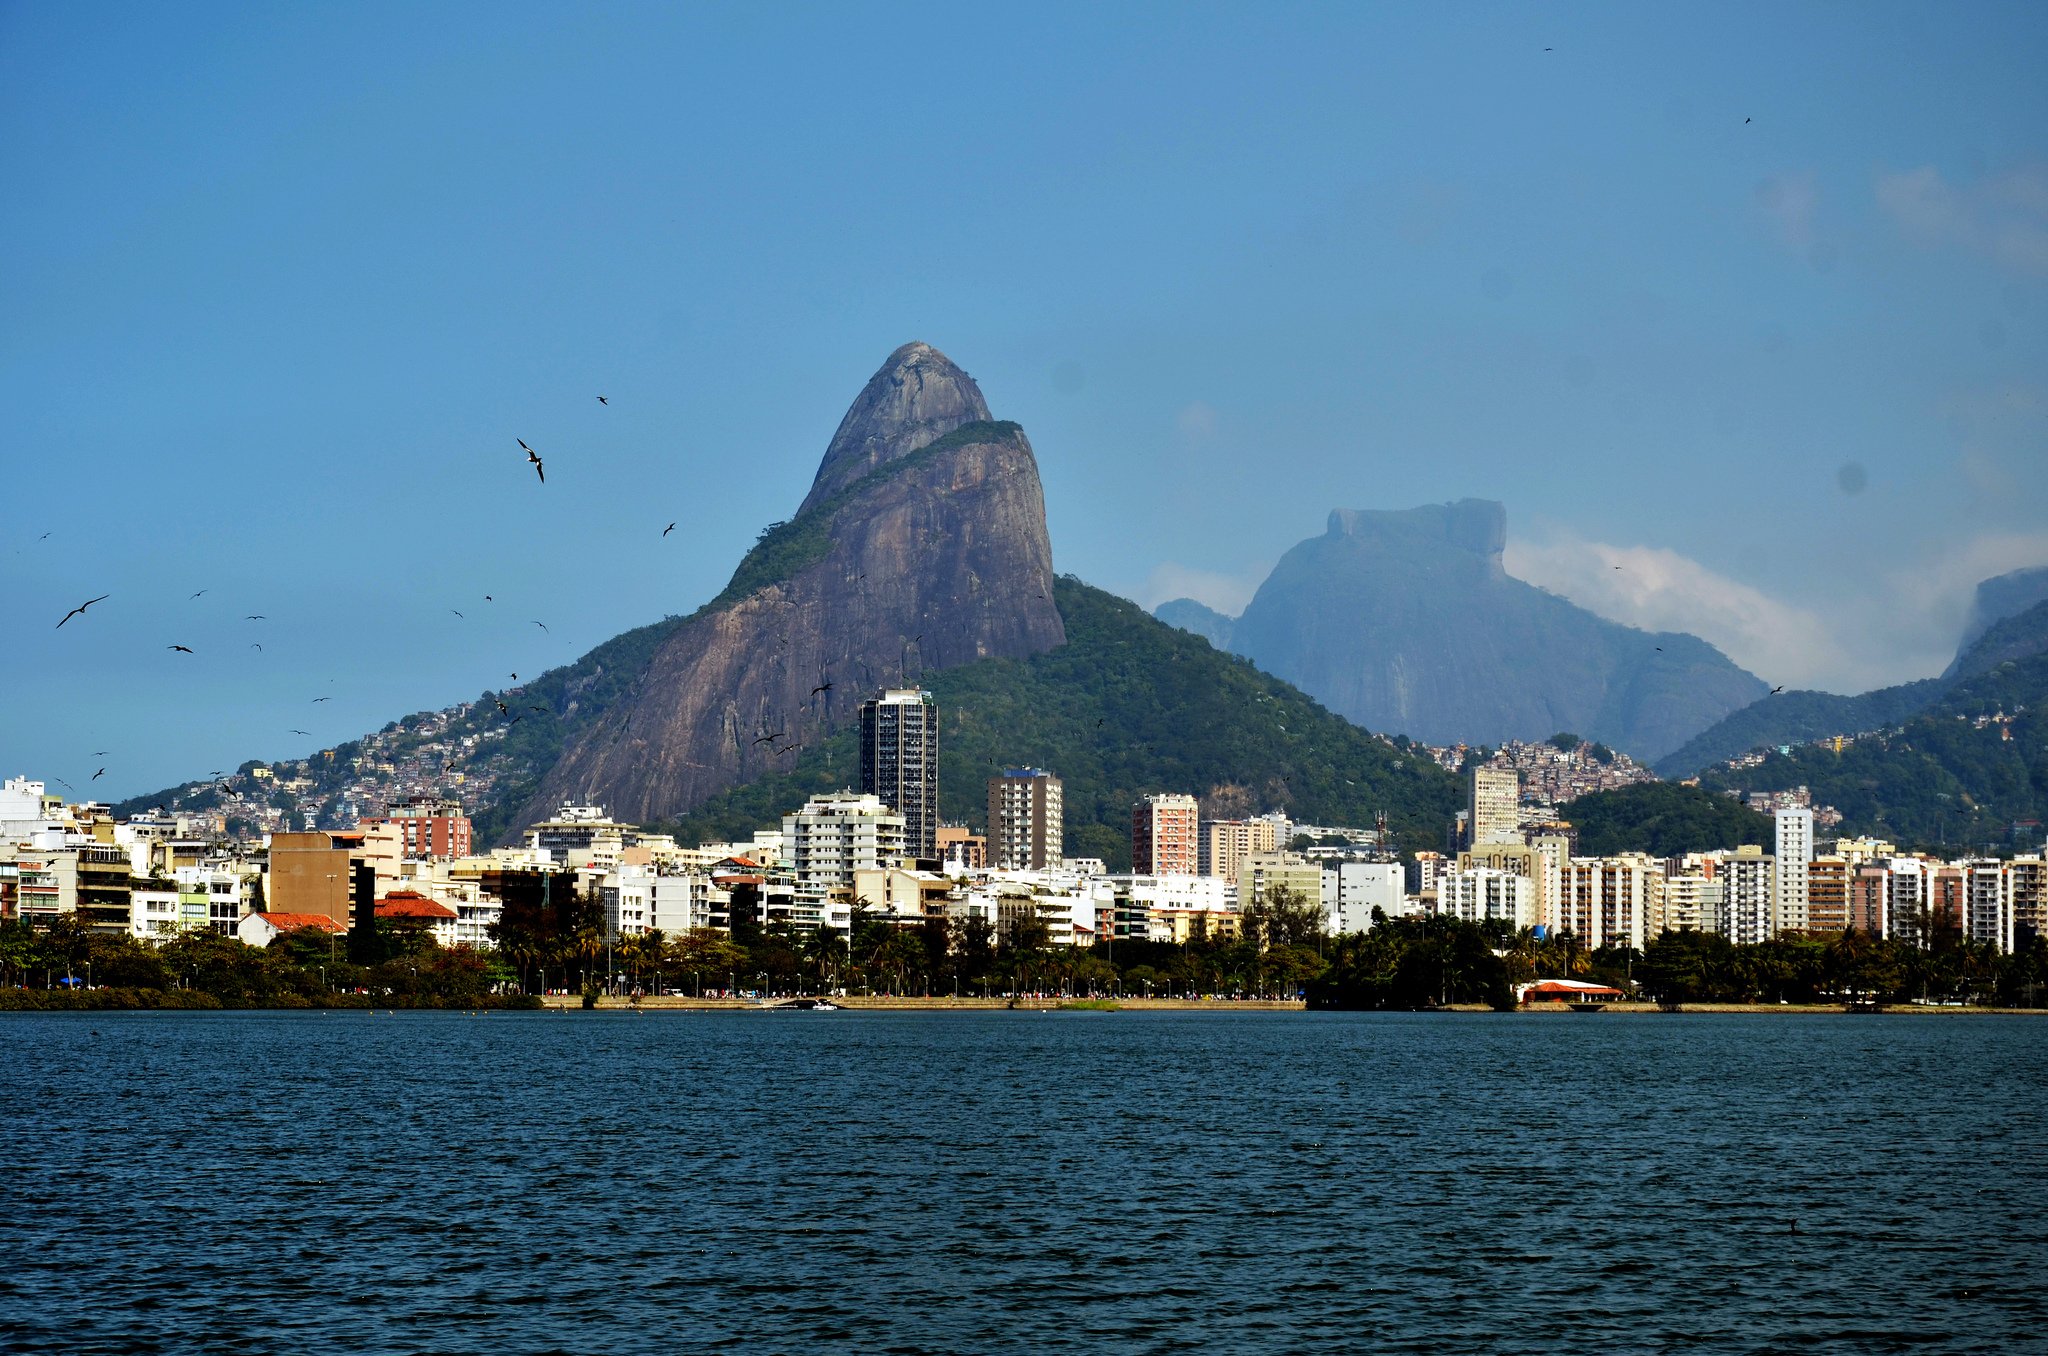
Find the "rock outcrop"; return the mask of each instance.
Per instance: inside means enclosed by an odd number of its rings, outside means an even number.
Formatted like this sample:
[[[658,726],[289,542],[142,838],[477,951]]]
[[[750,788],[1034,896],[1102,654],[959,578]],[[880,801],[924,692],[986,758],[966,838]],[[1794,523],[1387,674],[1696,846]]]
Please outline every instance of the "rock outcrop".
[[[941,352],[923,342],[912,342],[896,350],[867,384],[846,413],[827,450],[800,512],[812,509],[885,464],[914,453],[963,425],[990,421],[992,416],[975,381]]]
[[[1283,557],[1229,632],[1233,649],[1360,725],[1441,745],[1541,738],[1567,730],[1649,760],[1670,751],[1713,722],[1765,694],[1765,685],[1696,636],[1629,629],[1506,574],[1502,561],[1507,525],[1502,504],[1466,500],[1403,511],[1333,511],[1325,534],[1301,543]]]
[[[917,682],[921,674],[994,657],[1025,657],[1063,644],[1040,481],[1031,445],[1016,424],[992,423],[974,381],[935,349],[915,343],[895,352],[846,415],[798,517],[765,532],[721,597],[684,622],[662,643],[629,692],[573,738],[514,823],[532,822],[566,800],[600,803],[619,819],[649,823],[682,814],[716,792],[791,765],[797,750],[856,720],[858,704],[880,686]]]

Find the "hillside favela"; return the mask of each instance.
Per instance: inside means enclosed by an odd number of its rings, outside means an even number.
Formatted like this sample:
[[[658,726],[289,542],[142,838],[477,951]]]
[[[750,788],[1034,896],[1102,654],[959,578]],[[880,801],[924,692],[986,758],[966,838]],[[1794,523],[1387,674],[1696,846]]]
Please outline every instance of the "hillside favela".
[[[2042,1347],[2048,1000],[2048,12],[2037,7],[997,7],[911,23],[897,10],[448,4],[424,9],[0,8],[0,501],[8,680],[0,704],[0,1112],[19,1137],[0,1309],[8,1352],[1178,1352],[2025,1352]]]

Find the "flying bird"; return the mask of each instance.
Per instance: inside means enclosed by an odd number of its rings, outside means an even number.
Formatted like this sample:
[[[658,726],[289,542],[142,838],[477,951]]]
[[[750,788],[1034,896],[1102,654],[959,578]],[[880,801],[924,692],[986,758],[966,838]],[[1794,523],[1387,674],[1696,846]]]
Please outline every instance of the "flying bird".
[[[536,705],[530,707],[530,711],[537,713],[545,713],[547,709],[546,707]]]
[[[459,618],[464,618],[464,614],[458,610],[452,609],[451,607],[450,611]]]
[[[512,681],[517,681],[517,676],[516,672],[509,674]]]
[[[672,522],[662,531],[661,536],[665,538],[670,532],[672,532],[677,523]]]
[[[89,780],[96,780],[103,775],[106,769],[103,767],[95,772]]]
[[[37,540],[40,541],[45,540],[52,534],[49,532],[44,532]]]
[[[1750,124],[1752,120],[1750,117],[1745,117],[1745,125]]]
[[[549,628],[543,623],[537,620],[532,623],[541,628],[544,632],[548,632]]]
[[[316,704],[323,702],[330,701],[332,697],[324,696],[320,698],[311,699],[312,704]]]
[[[810,695],[814,697],[822,692],[829,693],[833,688],[834,684],[830,680],[817,686],[812,689]]]
[[[81,615],[92,605],[107,598],[112,595],[101,595],[77,606],[70,611],[57,624],[57,628],[61,628],[72,616]]]
[[[491,595],[485,595],[485,601],[490,602],[494,601]]]
[[[248,620],[263,620],[267,618],[262,614],[249,614],[244,618]]]
[[[195,653],[188,647],[178,644],[174,644],[167,647],[168,649],[189,654]]]
[[[493,699],[501,714],[509,714],[509,706],[501,699]]]
[[[1785,690],[1782,684],[1771,689],[1771,694],[1774,695],[1781,693]]]
[[[251,643],[251,647],[262,651],[263,647],[260,643]]]
[[[200,597],[209,590],[205,589],[202,589],[191,595],[189,600],[196,599]]]
[[[600,404],[608,406],[609,402],[607,396],[599,395],[595,397]]]
[[[541,482],[545,481],[543,460],[536,451],[524,443],[522,439],[515,439],[526,452],[528,462],[534,466]]]
[[[310,736],[310,732],[297,729],[290,729],[288,732],[298,735],[305,736]]]
[[[752,742],[755,746],[765,742],[771,743],[775,740],[783,737],[785,732],[774,732],[774,733],[755,738]]]

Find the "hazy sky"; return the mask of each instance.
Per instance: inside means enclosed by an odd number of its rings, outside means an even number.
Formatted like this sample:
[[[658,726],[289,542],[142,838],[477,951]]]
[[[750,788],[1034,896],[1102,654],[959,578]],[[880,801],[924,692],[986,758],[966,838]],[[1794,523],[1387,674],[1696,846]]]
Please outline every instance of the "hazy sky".
[[[571,659],[625,627],[691,609],[720,588],[759,526],[794,511],[843,408],[895,345],[926,339],[976,375],[997,415],[1025,423],[1043,468],[1057,567],[1150,604],[1183,592],[1235,611],[1283,550],[1321,529],[1330,507],[1400,507],[1476,494],[1509,505],[1512,570],[1622,620],[1699,632],[1772,681],[1855,690],[1940,669],[1976,579],[2048,556],[2048,5],[1377,6],[547,7],[496,3],[375,6],[0,5],[0,601],[10,641],[0,696],[0,771],[61,778],[109,798],[324,745]],[[540,487],[513,439],[549,458]],[[57,631],[69,606],[110,597]]]

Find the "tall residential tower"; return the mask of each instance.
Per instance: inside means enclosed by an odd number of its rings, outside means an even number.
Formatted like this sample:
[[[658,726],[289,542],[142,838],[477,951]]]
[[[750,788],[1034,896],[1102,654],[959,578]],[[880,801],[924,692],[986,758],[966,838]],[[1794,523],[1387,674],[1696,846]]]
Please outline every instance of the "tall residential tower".
[[[860,706],[860,792],[875,796],[904,819],[903,852],[910,857],[936,859],[936,833],[939,822],[939,715],[931,693],[917,689],[886,689]]]

